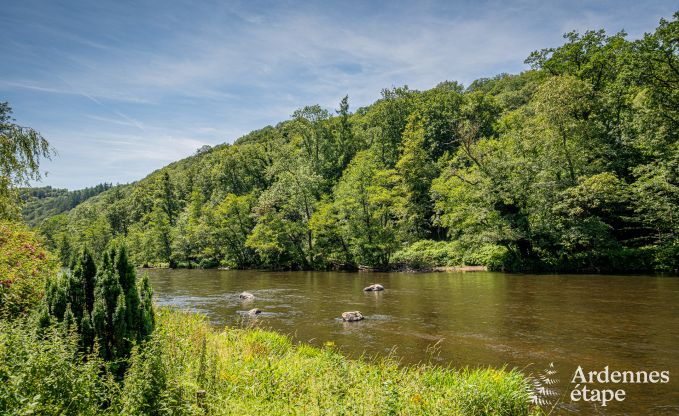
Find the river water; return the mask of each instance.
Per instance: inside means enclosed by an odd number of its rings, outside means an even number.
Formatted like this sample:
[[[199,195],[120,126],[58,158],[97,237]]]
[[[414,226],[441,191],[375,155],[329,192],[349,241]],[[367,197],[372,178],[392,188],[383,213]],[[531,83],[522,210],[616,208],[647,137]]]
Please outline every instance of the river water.
[[[367,273],[188,270],[148,270],[158,304],[205,313],[216,326],[254,324],[293,336],[295,340],[318,345],[331,341],[345,354],[353,358],[394,355],[404,364],[431,362],[451,367],[508,366],[539,377],[553,362],[557,383],[550,386],[557,396],[540,396],[557,407],[554,414],[659,415],[679,415],[679,278],[646,276],[578,275],[536,275],[481,272],[464,273]],[[669,383],[621,384],[595,382],[587,385],[589,390],[625,390],[624,401],[601,404],[571,401],[571,392],[577,386],[571,382],[579,365],[585,371],[603,371],[607,365],[610,371],[669,371]],[[343,323],[339,317],[343,311],[359,310],[367,318],[361,322]],[[385,286],[384,292],[362,292],[363,288],[374,281]],[[255,301],[242,302],[237,295],[244,290],[254,294]],[[248,318],[246,311],[256,307],[264,312],[255,318]]]

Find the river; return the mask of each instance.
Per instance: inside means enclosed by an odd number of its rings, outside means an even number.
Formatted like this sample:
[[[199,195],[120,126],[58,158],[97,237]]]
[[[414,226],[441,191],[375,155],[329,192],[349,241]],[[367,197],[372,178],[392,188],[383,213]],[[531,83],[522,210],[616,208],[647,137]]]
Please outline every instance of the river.
[[[516,367],[528,374],[541,375],[553,362],[557,383],[551,386],[558,396],[542,398],[557,405],[555,414],[658,415],[679,415],[679,279],[672,277],[592,275],[539,275],[480,272],[466,273],[363,273],[194,270],[148,270],[158,304],[204,313],[217,326],[257,325],[293,336],[295,340],[320,345],[329,341],[349,357],[394,355],[404,364],[433,361],[439,365],[457,367],[499,366]],[[619,384],[595,382],[587,387],[601,390],[625,390],[624,401],[607,403],[605,407],[588,402],[571,402],[571,393],[576,385],[571,382],[579,365],[585,371],[603,371],[607,365],[610,371],[669,371],[669,383]],[[343,311],[359,310],[367,318],[361,322],[345,323],[338,319]],[[385,285],[384,292],[363,292],[363,288],[374,281]],[[242,302],[237,295],[246,290],[255,295],[255,301]],[[255,318],[248,318],[245,311],[256,307],[264,312]]]

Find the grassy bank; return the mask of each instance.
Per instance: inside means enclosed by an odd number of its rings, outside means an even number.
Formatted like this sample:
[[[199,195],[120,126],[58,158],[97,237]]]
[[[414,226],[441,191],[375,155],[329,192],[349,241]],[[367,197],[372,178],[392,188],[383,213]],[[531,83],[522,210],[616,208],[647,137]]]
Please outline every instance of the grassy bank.
[[[163,309],[158,312],[158,326],[151,342],[133,354],[130,367],[122,381],[116,381],[104,370],[105,364],[97,359],[84,360],[78,353],[77,340],[65,341],[56,328],[44,335],[42,342],[36,342],[36,335],[27,328],[0,322],[0,413],[5,414],[114,414],[315,415],[421,415],[526,415],[537,412],[528,405],[526,379],[518,372],[489,369],[453,371],[430,366],[398,367],[393,361],[366,362],[347,359],[329,347],[320,349],[305,345],[295,345],[288,337],[258,329],[231,329],[216,331],[202,316]]]

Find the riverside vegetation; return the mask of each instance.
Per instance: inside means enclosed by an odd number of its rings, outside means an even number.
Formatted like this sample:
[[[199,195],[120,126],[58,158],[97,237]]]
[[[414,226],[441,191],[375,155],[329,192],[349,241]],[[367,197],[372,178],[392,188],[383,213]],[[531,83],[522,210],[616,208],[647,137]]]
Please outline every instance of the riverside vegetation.
[[[16,246],[31,248],[1,262],[3,276],[12,276],[2,281],[0,292],[0,413],[9,415],[52,414],[216,415],[361,414],[522,415],[539,414],[540,410],[529,403],[529,383],[524,375],[514,370],[476,369],[456,370],[427,365],[401,367],[393,359],[349,360],[334,350],[330,342],[323,349],[294,343],[288,337],[254,328],[227,328],[217,331],[203,316],[164,309],[153,310],[147,277],[138,280],[124,248],[112,247],[104,253],[98,268],[88,251],[81,251],[72,263],[72,269],[55,278],[55,259],[41,247],[34,234],[17,223],[2,223],[3,232],[9,230],[11,239],[0,239],[0,252],[7,252]],[[46,280],[48,285],[44,296],[40,288]]]
[[[529,404],[526,378],[518,372],[492,369],[454,370],[427,365],[400,367],[392,359],[349,361],[330,347],[320,348],[293,344],[288,337],[257,329],[234,329],[216,330],[201,316],[162,309],[157,312],[157,326],[150,340],[132,350],[128,367],[123,379],[117,380],[106,361],[96,354],[83,355],[77,336],[66,336],[54,326],[39,335],[32,326],[0,322],[0,411],[4,414],[164,414],[285,415],[293,414],[374,415],[433,415],[522,415],[537,414],[538,410]]]

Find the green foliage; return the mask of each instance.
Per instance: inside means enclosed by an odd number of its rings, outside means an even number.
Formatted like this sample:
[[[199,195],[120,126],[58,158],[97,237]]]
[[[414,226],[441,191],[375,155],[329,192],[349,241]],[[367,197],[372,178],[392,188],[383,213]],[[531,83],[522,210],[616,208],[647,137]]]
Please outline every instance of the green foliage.
[[[259,198],[255,211],[258,217],[257,223],[245,244],[255,250],[266,265],[290,267],[300,266],[307,269],[313,262],[313,241],[312,232],[308,225],[315,209],[322,185],[323,178],[314,172],[313,167],[300,160],[294,161],[283,159],[272,167],[272,173],[277,179]]]
[[[45,306],[48,316],[47,320],[41,318],[41,325],[48,323],[50,319],[61,323],[67,333],[72,330],[77,334],[82,350],[87,353],[97,349],[102,358],[113,363],[118,372],[125,368],[124,360],[128,357],[134,344],[146,340],[154,329],[154,318],[152,304],[152,293],[146,275],[138,282],[133,264],[129,261],[125,247],[111,246],[104,254],[100,264],[97,268],[89,250],[82,250],[74,259],[69,273],[63,273],[59,278],[48,281]]]
[[[420,240],[394,254],[393,262],[397,264],[402,264],[410,268],[417,269],[427,269],[439,266],[456,266],[464,264],[463,261],[464,253],[459,244],[455,242],[424,240]]]
[[[69,191],[65,189],[56,189],[49,186],[36,188],[25,188],[21,190],[21,198],[26,202],[22,208],[22,216],[25,221],[32,226],[40,225],[44,220],[70,210],[81,203],[111,188],[112,184],[104,183],[95,186],[73,191]]]
[[[256,264],[256,255],[246,244],[248,236],[252,231],[255,225],[255,219],[252,213],[256,203],[256,199],[254,195],[250,194],[239,196],[232,194],[228,194],[225,198],[216,208],[214,212],[215,231],[215,235],[223,248],[223,262],[228,265],[239,268],[244,268],[251,265]]]
[[[302,344],[296,346],[288,337],[258,329],[229,329],[219,332],[202,316],[161,309],[158,314],[158,327],[150,339],[132,349],[129,368],[119,380],[96,350],[89,354],[82,353],[79,335],[74,329],[64,335],[61,325],[49,325],[36,332],[34,322],[19,320],[12,323],[0,320],[0,413],[10,415],[43,414],[69,414],[88,415],[111,414],[156,415],[287,415],[302,412],[309,415],[334,414],[382,414],[537,415],[541,411],[528,403],[529,382],[520,372],[491,369],[449,369],[427,364],[404,367],[389,359],[369,361],[347,359],[329,347],[321,349]]]
[[[143,348],[135,349],[132,354],[130,367],[125,376],[120,400],[124,414],[158,415],[177,414],[182,414],[181,409],[173,409],[172,403],[177,399],[181,400],[181,396],[174,392],[168,384],[167,378],[169,372],[167,367],[169,363],[164,362],[162,347],[156,340],[144,344]],[[174,393],[180,397],[172,397]]]
[[[19,207],[20,203],[19,194],[17,187],[28,185],[29,180],[39,180],[41,176],[39,169],[40,158],[50,158],[53,152],[46,139],[33,129],[16,125],[12,116],[12,110],[7,102],[0,102],[0,220],[18,219],[20,212]]]
[[[30,414],[47,415],[67,414],[84,415],[117,414],[116,405],[119,389],[112,375],[106,371],[105,363],[95,354],[83,354],[77,333],[73,332],[64,334],[59,326],[48,326],[38,333],[30,321],[20,320],[11,322],[0,320],[0,412],[4,415],[26,415]]]
[[[336,228],[340,238],[346,245],[355,263],[360,265],[384,267],[389,264],[390,258],[398,246],[397,235],[398,231],[399,213],[403,204],[403,199],[398,188],[398,181],[395,170],[383,168],[380,156],[372,151],[363,151],[357,155],[350,164],[333,192],[336,216],[332,221],[337,222]]]
[[[14,318],[28,314],[40,300],[44,289],[46,278],[57,271],[58,267],[57,261],[43,246],[38,236],[19,223],[6,221],[0,221],[0,318]]]

